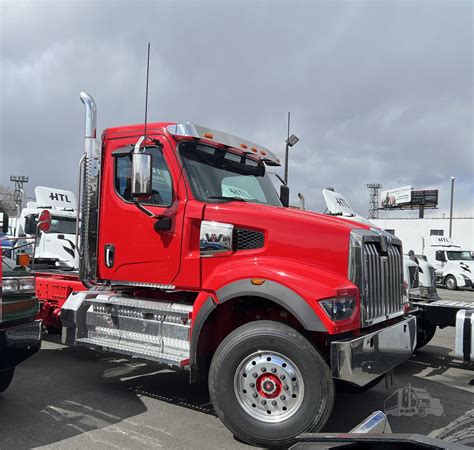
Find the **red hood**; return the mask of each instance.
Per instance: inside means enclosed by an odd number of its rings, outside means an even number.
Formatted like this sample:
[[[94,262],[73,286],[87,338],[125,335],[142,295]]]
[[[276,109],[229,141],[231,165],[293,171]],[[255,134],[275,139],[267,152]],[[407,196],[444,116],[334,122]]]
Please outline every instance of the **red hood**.
[[[235,227],[253,229],[263,231],[265,235],[265,245],[262,250],[251,250],[263,256],[281,257],[293,259],[308,265],[318,266],[347,277],[348,263],[349,237],[352,228],[369,229],[367,225],[341,218],[295,209],[236,202],[230,202],[217,205],[207,205],[204,216],[206,220],[211,220],[226,223],[232,223]],[[243,251],[241,255],[248,254],[248,251]]]

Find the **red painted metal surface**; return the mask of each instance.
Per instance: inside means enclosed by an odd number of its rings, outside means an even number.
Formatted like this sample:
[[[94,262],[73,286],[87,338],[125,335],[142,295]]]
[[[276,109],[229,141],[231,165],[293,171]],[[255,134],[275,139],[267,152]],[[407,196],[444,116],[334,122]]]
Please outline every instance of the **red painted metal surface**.
[[[40,302],[40,309],[36,318],[43,320],[43,324],[47,327],[61,329],[60,315],[61,308],[72,291],[82,291],[86,289],[79,279],[77,274],[69,274],[50,272],[41,272],[36,274],[36,295]]]
[[[103,149],[98,254],[98,278],[108,280],[173,285],[179,290],[199,292],[192,315],[196,315],[207,297],[231,282],[247,278],[260,278],[277,282],[291,289],[304,299],[325,325],[331,335],[361,328],[357,300],[357,311],[350,319],[336,323],[331,321],[318,303],[320,299],[337,296],[338,291],[346,289],[358,290],[347,278],[348,265],[349,233],[354,228],[369,228],[365,225],[325,215],[285,208],[237,202],[218,204],[205,204],[194,199],[176,151],[176,140],[165,130],[168,123],[148,124],[148,135],[163,144],[163,152],[173,180],[173,202],[170,208],[147,206],[154,214],[173,217],[171,231],[156,232],[153,227],[156,220],[147,216],[134,205],[126,202],[116,192],[114,186],[114,164],[113,151],[126,145],[134,144],[143,133],[143,124],[107,129],[103,134]],[[234,224],[234,226],[262,231],[265,236],[265,245],[262,249],[241,251],[220,256],[201,259],[199,249],[199,230],[202,219]],[[39,275],[37,285],[38,298],[45,300],[45,315],[56,317],[50,303],[60,307],[71,291],[84,289],[78,279],[44,276]],[[106,267],[104,259],[104,247],[108,244],[115,245],[115,262],[112,268]]]

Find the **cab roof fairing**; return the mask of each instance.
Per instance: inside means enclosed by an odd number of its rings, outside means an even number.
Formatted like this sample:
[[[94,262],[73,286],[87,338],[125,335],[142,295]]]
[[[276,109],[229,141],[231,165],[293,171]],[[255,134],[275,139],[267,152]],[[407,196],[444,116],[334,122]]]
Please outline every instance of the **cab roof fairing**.
[[[190,137],[211,142],[209,143],[219,144],[237,151],[244,154],[255,157],[261,160],[268,166],[281,166],[280,161],[276,155],[264,147],[247,140],[241,138],[227,133],[200,126],[191,122],[187,122],[183,124],[171,124],[167,126],[167,130],[172,136],[177,138],[182,137]]]

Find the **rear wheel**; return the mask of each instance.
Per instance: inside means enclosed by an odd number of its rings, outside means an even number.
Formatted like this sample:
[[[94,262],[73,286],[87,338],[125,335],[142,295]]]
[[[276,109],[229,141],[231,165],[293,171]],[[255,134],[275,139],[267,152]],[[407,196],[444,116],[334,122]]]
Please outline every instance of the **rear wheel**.
[[[417,327],[417,339],[416,350],[428,344],[434,336],[436,331],[436,325],[421,321],[419,321]]]
[[[0,393],[5,391],[7,389],[11,382],[14,374],[15,368],[9,368],[11,369],[1,370],[0,373]]]
[[[448,290],[456,290],[457,288],[457,282],[454,276],[450,275],[448,275],[445,280],[445,284]]]
[[[334,399],[334,388],[329,368],[320,354],[310,342],[291,327],[276,322],[266,321],[260,321],[247,324],[235,330],[223,340],[213,357],[209,374],[209,390],[214,409],[226,427],[238,438],[248,443],[265,447],[289,446],[300,433],[320,430],[327,421],[332,410]]]

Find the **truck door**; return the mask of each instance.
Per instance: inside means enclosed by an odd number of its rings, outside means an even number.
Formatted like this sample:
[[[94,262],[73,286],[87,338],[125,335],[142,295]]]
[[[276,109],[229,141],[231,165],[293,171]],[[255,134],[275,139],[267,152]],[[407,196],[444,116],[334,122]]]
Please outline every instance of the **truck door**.
[[[100,219],[99,227],[98,270],[100,278],[115,281],[124,281],[130,283],[149,283],[163,285],[172,284],[180,269],[180,254],[186,192],[179,175],[180,171],[168,140],[163,135],[155,135],[156,145],[147,146],[147,153],[152,154],[152,197],[141,202],[143,206],[155,215],[171,218],[171,228],[167,230],[156,230],[157,219],[148,216],[134,204],[131,194],[131,143],[129,138],[125,141],[121,139],[107,141],[104,157]]]

